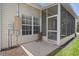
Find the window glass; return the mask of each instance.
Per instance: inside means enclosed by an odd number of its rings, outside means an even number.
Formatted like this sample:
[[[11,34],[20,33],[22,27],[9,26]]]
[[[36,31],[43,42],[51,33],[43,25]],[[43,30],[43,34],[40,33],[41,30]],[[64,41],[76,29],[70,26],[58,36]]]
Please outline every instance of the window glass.
[[[31,26],[32,22],[32,17],[30,16],[26,16],[22,15],[22,35],[27,35],[32,34],[32,24]]]
[[[34,20],[33,24],[36,25],[40,25],[40,21],[39,18],[35,17],[32,19],[34,19],[33,22]]]
[[[33,27],[34,25],[33,30],[34,30],[33,33],[36,34],[40,32],[40,19],[38,17],[34,17],[33,20]]]
[[[32,16],[28,16],[22,15],[22,35],[31,35],[32,33],[32,25],[33,27],[33,34],[38,34],[36,33],[40,32],[40,18],[39,17],[35,17],[34,15],[33,20],[32,22]],[[32,24],[33,22],[33,26]]]
[[[40,26],[35,26],[33,27],[34,31],[34,35],[35,34],[40,32]]]

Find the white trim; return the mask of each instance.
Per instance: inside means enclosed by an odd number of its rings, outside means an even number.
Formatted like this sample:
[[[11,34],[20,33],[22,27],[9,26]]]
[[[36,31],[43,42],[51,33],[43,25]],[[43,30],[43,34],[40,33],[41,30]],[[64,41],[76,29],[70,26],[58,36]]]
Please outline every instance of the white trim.
[[[33,31],[34,31],[33,28],[33,15],[32,18],[32,36],[34,34]]]
[[[57,30],[47,30],[50,32],[57,32]]]
[[[63,36],[67,36],[65,35],[60,35]]]
[[[57,45],[56,41],[57,42],[58,41],[49,39],[48,40],[47,44],[48,43]]]
[[[61,45],[62,45],[68,41],[75,37],[75,34],[71,34],[73,35],[70,35],[62,39],[61,40],[60,46]]]
[[[56,5],[57,5],[57,3],[53,3],[55,4],[52,4],[48,6],[42,8],[42,10],[46,9],[50,7],[52,7]]]
[[[48,12],[46,11],[46,26],[47,28],[46,29],[47,31],[46,31],[47,40],[50,40],[48,39],[48,32],[57,32],[56,30],[48,30],[48,20],[49,18],[58,17],[58,15],[57,14],[52,16],[47,16],[48,14],[47,14]],[[57,4],[56,4],[57,5]],[[54,6],[55,6],[55,5]],[[47,10],[47,9],[46,9]],[[57,19],[58,19],[58,18]]]
[[[20,14],[21,21],[21,25],[20,34],[22,38],[22,15]]]
[[[48,32],[59,32],[56,30],[52,30],[48,29],[48,20],[49,18],[53,18],[56,17],[57,18],[56,21],[58,19],[58,15],[53,15],[53,16],[48,18],[47,16],[47,36],[48,34]],[[47,38],[49,42],[48,36],[47,37]],[[51,41],[52,41],[52,40],[51,39]],[[54,40],[53,39],[53,41],[54,41]]]
[[[52,16],[46,17],[48,18],[57,17],[57,14]]]
[[[42,32],[42,11],[40,9],[40,32]]]
[[[77,19],[75,19],[75,33],[77,33]]]
[[[47,39],[45,40],[48,40],[48,20],[47,15],[48,13],[46,8],[46,35]]]
[[[28,56],[35,56],[31,53],[26,49],[26,47],[25,49],[23,45],[19,46],[23,49]]]
[[[57,17],[57,15],[49,16],[50,17],[47,16],[48,14],[47,10],[48,12],[47,8],[57,5],[58,4],[53,4],[45,8],[42,9],[46,9],[46,35],[47,39],[45,40],[48,40],[48,18],[55,17]]]
[[[58,3],[58,11],[57,22],[57,45],[61,44],[60,43],[60,16],[61,18],[60,13],[61,13],[60,10],[60,3]]]
[[[28,5],[32,7],[37,9],[42,10],[41,6],[35,3],[27,3]]]

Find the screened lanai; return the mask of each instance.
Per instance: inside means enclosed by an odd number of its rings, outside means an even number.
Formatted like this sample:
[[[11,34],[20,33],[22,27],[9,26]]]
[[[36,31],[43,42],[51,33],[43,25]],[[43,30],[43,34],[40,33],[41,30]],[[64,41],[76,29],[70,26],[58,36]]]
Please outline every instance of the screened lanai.
[[[71,35],[75,33],[75,20],[74,16],[72,16],[62,5],[61,8],[61,39],[67,36]]]
[[[63,4],[55,4],[42,10],[42,31],[44,36],[46,36],[48,41],[51,41],[49,40],[54,41],[56,42],[56,44],[60,44],[61,40],[62,40],[67,37],[75,33],[75,18],[74,14],[73,16],[71,12],[67,10]],[[66,5],[66,7],[67,7],[67,6]]]

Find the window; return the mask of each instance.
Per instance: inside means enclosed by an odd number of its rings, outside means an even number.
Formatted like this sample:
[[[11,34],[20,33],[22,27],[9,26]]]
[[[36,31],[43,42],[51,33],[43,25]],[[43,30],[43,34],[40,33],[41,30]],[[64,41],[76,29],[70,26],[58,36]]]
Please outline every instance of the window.
[[[26,35],[37,34],[39,31],[40,33],[40,21],[39,17],[33,17],[32,19],[32,16],[28,16],[22,15],[22,35]],[[32,30],[32,28],[33,28],[33,29]],[[33,32],[32,33],[32,31],[33,31]]]
[[[34,17],[33,20],[33,31],[34,29],[33,33],[35,34],[39,32],[40,32],[40,21],[38,17]]]
[[[25,35],[32,34],[32,18],[30,16],[26,17],[23,15],[22,16],[22,35]]]

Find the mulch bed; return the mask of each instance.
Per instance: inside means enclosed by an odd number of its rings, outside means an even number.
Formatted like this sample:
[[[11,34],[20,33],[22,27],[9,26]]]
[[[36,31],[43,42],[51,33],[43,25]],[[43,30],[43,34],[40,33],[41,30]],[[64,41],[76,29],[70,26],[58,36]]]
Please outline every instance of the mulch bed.
[[[0,52],[0,56],[27,56],[27,55],[21,47],[15,47],[17,48],[7,49],[9,50],[4,50]]]

